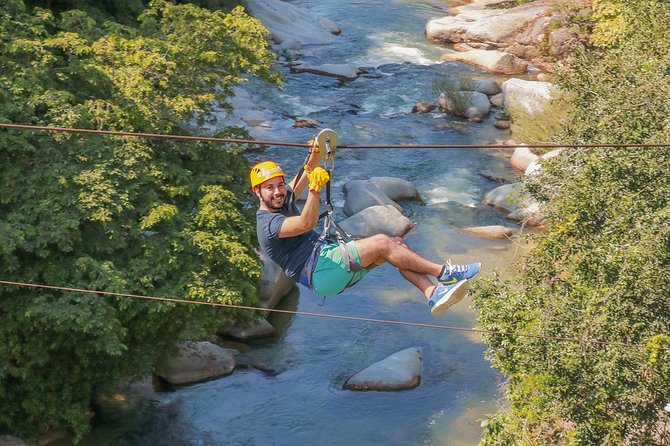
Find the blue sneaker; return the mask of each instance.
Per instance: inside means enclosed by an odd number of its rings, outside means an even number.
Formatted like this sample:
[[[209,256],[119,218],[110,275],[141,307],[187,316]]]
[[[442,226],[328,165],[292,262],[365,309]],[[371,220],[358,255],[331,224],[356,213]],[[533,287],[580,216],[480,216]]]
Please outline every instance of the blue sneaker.
[[[450,285],[444,285],[438,284],[432,294],[428,301],[428,304],[432,315],[437,316],[453,305],[461,301],[467,294],[469,286],[469,282],[466,280],[461,280],[454,284]]]
[[[460,281],[471,279],[479,273],[481,267],[481,263],[474,263],[462,265],[460,264],[452,264],[450,260],[448,260],[444,268],[442,275],[437,278],[441,284],[446,285],[454,284]]]

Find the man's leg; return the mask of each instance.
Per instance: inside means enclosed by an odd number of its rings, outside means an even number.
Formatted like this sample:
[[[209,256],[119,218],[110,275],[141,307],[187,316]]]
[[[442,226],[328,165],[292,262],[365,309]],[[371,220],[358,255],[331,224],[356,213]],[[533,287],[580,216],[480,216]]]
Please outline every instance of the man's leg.
[[[387,262],[396,267],[404,278],[420,289],[428,299],[436,287],[426,275],[439,276],[444,266],[425,259],[414,252],[406,245],[402,239],[397,237],[394,238],[380,234],[355,241],[360,258],[362,267],[381,264]]]

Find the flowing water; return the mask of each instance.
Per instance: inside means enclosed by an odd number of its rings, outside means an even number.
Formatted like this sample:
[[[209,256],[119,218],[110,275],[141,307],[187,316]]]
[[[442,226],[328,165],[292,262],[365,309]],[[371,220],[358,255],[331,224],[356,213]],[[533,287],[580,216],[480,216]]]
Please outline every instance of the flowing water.
[[[147,395],[131,411],[107,408],[84,445],[470,445],[478,443],[483,415],[495,412],[500,405],[499,378],[483,357],[485,348],[479,336],[470,332],[301,316],[273,315],[269,320],[278,330],[276,337],[250,342],[250,356],[278,371],[274,377],[253,369],[239,370],[222,379]],[[285,75],[284,90],[280,92],[251,81],[243,92],[257,105],[260,118],[247,125],[255,139],[305,143],[320,129],[293,128],[294,117],[307,118],[336,131],[341,145],[390,144],[476,144],[502,141],[507,135],[493,127],[491,118],[482,123],[472,123],[437,112],[425,115],[411,114],[413,104],[423,101],[437,102],[436,82],[447,77],[481,77],[481,73],[460,64],[438,62],[445,49],[425,41],[423,29],[428,18],[446,15],[448,3],[436,0],[298,0],[293,4],[334,20],[343,31],[331,44],[311,48],[303,60],[317,64],[348,63],[365,68],[368,73],[351,82],[312,74],[291,74],[286,66],[278,66]],[[499,185],[479,174],[483,171],[509,174],[508,162],[504,155],[490,150],[418,150],[383,149],[338,151],[333,177],[333,203],[339,207],[344,202],[340,187],[348,180],[392,175],[415,183],[426,203],[401,203],[416,226],[405,238],[416,251],[433,260],[450,258],[456,262],[482,260],[485,274],[494,269],[506,273],[520,253],[514,242],[478,238],[458,229],[470,225],[506,224],[503,214],[475,206],[487,192]],[[282,301],[281,308],[294,310],[465,327],[477,324],[468,298],[436,319],[430,315],[424,297],[388,265],[373,270],[362,282],[327,301],[301,287]],[[359,370],[398,351],[416,345],[424,352],[420,387],[402,392],[354,392],[341,390],[345,380]],[[250,155],[251,160],[275,159],[288,171],[297,171],[306,150],[278,147]]]

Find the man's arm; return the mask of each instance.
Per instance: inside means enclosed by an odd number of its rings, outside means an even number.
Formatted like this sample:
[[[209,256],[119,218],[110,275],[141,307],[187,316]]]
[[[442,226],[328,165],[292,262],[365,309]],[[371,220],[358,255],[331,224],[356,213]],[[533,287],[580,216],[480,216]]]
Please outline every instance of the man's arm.
[[[319,201],[320,195],[318,191],[310,190],[308,193],[305,205],[300,215],[288,217],[284,221],[279,231],[279,238],[293,237],[300,235],[313,229],[318,221],[319,211]]]

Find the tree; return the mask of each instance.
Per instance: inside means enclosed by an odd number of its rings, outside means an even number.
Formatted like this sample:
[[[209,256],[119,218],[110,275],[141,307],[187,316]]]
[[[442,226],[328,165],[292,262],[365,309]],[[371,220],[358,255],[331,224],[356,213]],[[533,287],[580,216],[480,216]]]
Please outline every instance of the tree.
[[[583,342],[560,342],[553,339],[496,334],[486,335],[489,360],[509,377],[506,388],[509,409],[488,419],[482,444],[662,445],[670,442],[670,418],[663,408],[670,399],[670,303],[667,293],[670,273],[670,146],[658,148],[564,149],[560,156],[544,163],[542,173],[528,181],[528,187],[544,204],[549,230],[534,240],[534,249],[523,263],[519,276],[505,281],[495,278],[482,284],[476,300],[482,328],[525,335],[576,338]],[[670,143],[670,83],[669,4],[647,0],[635,4],[635,18],[649,18],[637,24],[639,32],[613,46],[580,56],[572,67],[559,75],[560,86],[570,94],[573,113],[554,141],[566,143]],[[645,348],[617,344],[643,344]]]
[[[255,305],[257,298],[256,283],[261,269],[252,248],[256,245],[246,177],[247,164],[238,146],[130,138],[0,130],[0,276],[5,280],[232,304]],[[251,74],[278,85],[263,26],[238,7],[226,14],[188,4],[178,5],[159,0],[150,3],[133,28],[108,19],[102,23],[80,9],[55,13],[47,9],[28,10],[21,0],[8,0],[0,19],[0,119],[4,122],[145,132],[185,133],[181,126],[189,119],[206,120],[216,101],[225,107],[234,87]],[[156,356],[172,348],[175,340],[212,332],[225,317],[246,320],[254,316],[247,312],[125,298],[96,297],[81,293],[2,286],[0,290],[0,428],[25,437],[47,429],[71,429],[79,439],[86,430],[92,393],[123,376],[147,374]],[[234,127],[219,134],[225,137],[249,137]]]

